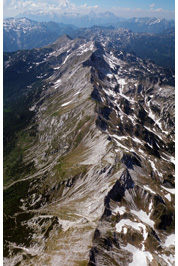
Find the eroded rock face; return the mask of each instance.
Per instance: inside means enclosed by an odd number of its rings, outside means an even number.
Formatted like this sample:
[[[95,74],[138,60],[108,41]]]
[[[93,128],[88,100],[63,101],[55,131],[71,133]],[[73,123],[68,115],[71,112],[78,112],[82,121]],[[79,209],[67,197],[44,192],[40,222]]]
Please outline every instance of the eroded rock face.
[[[131,54],[120,51],[115,46],[105,47],[105,42],[98,43],[79,38],[73,40],[64,35],[53,44],[44,48],[10,54],[5,54],[4,68],[5,80],[4,84],[5,96],[5,133],[4,206],[5,221],[4,234],[4,265],[61,265],[65,266],[86,265],[127,265],[137,262],[141,256],[144,265],[174,265],[174,96],[174,88],[169,85],[173,79],[165,70],[148,61],[143,61]],[[18,75],[18,81],[14,85],[13,80]],[[9,124],[18,126],[9,130]],[[25,63],[25,68],[17,68]]]

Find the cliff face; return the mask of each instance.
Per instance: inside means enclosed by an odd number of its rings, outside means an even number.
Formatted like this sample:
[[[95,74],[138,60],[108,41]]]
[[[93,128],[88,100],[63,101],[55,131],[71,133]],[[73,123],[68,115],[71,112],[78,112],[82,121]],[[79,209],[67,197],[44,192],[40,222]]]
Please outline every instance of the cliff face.
[[[71,39],[64,35],[54,43],[43,48],[4,55],[4,130],[4,234],[4,265],[100,265],[136,265],[138,258],[142,258],[142,265],[174,265],[174,124],[174,88],[169,85],[174,79],[168,72],[149,61],[143,61],[139,58],[112,47],[106,47],[104,42],[87,41],[83,38]]]

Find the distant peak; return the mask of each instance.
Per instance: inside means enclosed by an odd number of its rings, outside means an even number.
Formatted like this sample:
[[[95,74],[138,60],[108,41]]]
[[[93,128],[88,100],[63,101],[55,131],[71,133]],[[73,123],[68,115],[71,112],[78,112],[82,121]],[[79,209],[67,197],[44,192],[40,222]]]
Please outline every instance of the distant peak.
[[[63,35],[57,39],[54,43],[55,44],[57,44],[59,42],[66,41],[73,40],[69,35],[65,34]]]
[[[62,39],[62,38],[65,39],[73,40],[68,34],[65,34],[59,38]]]
[[[92,10],[91,10],[88,15],[91,16],[96,16],[96,13]]]
[[[48,46],[49,47],[53,48],[54,49],[58,49],[65,45],[67,42],[73,40],[69,35],[66,34],[64,35],[59,38],[53,43]]]

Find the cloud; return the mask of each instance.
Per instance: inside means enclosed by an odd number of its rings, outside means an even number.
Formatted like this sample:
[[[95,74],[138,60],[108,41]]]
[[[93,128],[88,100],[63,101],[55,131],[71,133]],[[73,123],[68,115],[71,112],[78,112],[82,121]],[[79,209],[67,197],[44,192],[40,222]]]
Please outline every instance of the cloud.
[[[56,10],[61,8],[65,8],[71,5],[72,6],[74,5],[72,4],[71,4],[69,0],[57,0],[53,1],[53,4],[50,3],[45,1],[39,1],[31,0],[33,1],[28,0],[24,1],[20,0],[22,1],[16,0],[12,0],[9,5],[9,10],[18,9],[23,11],[25,9],[31,10],[40,9],[45,10],[52,9],[56,9]]]
[[[154,12],[164,12],[165,10],[161,8],[157,8],[159,9],[154,9]]]
[[[89,5],[85,3],[85,4],[80,6],[80,8],[89,9],[96,9],[100,7],[97,5],[91,6],[87,6]]]
[[[155,5],[155,3],[154,3],[150,5],[151,10]]]
[[[84,4],[80,6],[83,7],[85,7],[83,8],[87,7],[87,3]]]
[[[69,5],[70,7],[70,3],[71,4],[69,0],[58,0],[58,5],[62,7],[67,7]]]
[[[99,6],[97,5],[91,6],[86,3],[82,5],[78,6],[74,3],[72,3],[68,0],[51,0],[53,1],[45,0],[24,0],[26,1],[20,0],[6,0],[4,1],[9,3],[6,6],[5,11],[13,14],[13,16],[19,13],[23,13],[25,11],[35,11],[39,10],[44,11],[53,11],[57,13],[70,12],[74,12],[87,13],[91,10],[93,9],[95,10],[99,8]]]
[[[113,7],[112,10],[113,13],[117,16],[128,18],[135,17],[155,17],[159,18],[162,17],[168,19],[175,19],[175,11],[163,10],[165,9],[159,8],[155,9],[151,8],[151,9],[131,8],[127,8]]]

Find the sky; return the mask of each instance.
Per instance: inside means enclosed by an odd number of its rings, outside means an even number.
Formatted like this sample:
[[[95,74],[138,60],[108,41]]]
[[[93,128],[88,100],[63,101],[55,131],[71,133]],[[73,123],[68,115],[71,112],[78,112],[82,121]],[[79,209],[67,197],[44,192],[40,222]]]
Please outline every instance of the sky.
[[[53,11],[57,13],[62,13],[67,12],[87,14],[91,11],[95,11],[97,13],[109,11],[113,13],[118,16],[127,18],[134,17],[141,17],[148,16],[163,17],[167,19],[174,19],[175,15],[175,0],[3,0],[3,17],[13,17],[17,15],[26,11],[33,11],[38,10],[49,11]]]

